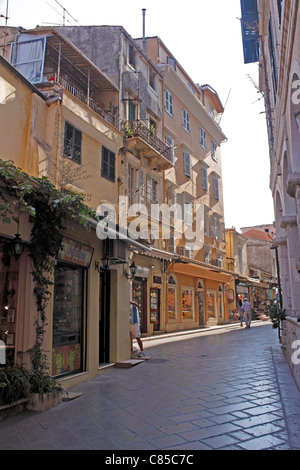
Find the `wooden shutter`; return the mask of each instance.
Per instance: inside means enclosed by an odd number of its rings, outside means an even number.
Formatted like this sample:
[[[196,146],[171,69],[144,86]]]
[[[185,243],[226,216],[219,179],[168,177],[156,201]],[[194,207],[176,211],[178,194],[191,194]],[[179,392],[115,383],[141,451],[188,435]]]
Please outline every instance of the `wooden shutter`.
[[[189,153],[184,151],[183,154],[184,173],[186,176],[191,177],[191,157]]]
[[[208,189],[207,176],[207,169],[203,167],[201,169],[201,175],[202,185],[203,189],[207,190]]]

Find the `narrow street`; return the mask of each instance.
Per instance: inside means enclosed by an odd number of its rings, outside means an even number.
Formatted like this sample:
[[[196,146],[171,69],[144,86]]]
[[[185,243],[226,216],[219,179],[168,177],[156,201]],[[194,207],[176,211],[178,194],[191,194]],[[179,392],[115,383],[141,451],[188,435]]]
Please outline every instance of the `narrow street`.
[[[263,450],[267,449],[286,450],[300,449],[300,394],[293,380],[278,341],[278,333],[269,322],[254,322],[251,329],[242,329],[237,325],[185,335],[168,336],[144,341],[145,353],[151,358],[131,368],[111,368],[96,378],[72,390],[84,394],[71,401],[65,402],[45,413],[28,412],[0,422],[0,449],[87,450],[168,450],[172,451],[229,449],[236,450]]]

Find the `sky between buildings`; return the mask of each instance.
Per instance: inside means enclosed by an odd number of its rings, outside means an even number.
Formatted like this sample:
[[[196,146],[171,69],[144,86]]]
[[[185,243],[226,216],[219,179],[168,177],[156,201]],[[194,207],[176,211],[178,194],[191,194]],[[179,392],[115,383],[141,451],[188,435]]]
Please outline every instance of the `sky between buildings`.
[[[241,13],[239,0],[188,0],[182,2],[171,0],[115,0],[111,2],[98,0],[0,0],[0,14],[5,15],[8,4],[8,25],[33,28],[37,25],[41,26],[62,24],[69,25],[122,25],[133,38],[142,37],[143,29],[142,8],[146,9],[145,29],[147,36],[159,36],[196,84],[210,84],[218,93],[225,109],[220,126],[229,140],[222,145],[222,169],[226,228],[234,227],[239,231],[241,227],[273,223],[274,217],[272,196],[269,188],[270,166],[264,103],[261,95],[256,88],[258,81],[258,64],[244,65],[240,21]],[[0,18],[0,25],[5,25],[5,19]]]

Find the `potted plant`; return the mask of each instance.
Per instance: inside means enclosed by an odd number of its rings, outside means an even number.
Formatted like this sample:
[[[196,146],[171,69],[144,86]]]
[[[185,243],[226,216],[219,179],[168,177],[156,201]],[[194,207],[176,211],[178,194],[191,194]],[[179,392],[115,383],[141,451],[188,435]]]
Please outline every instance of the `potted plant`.
[[[0,369],[0,406],[4,405],[8,405],[27,398],[30,390],[29,378],[28,374],[25,370],[15,367],[10,368],[4,368]]]
[[[30,399],[27,408],[34,411],[45,411],[58,404],[62,402],[63,394],[64,390],[62,386],[52,377],[44,372],[40,371],[36,371],[29,377],[30,391]]]

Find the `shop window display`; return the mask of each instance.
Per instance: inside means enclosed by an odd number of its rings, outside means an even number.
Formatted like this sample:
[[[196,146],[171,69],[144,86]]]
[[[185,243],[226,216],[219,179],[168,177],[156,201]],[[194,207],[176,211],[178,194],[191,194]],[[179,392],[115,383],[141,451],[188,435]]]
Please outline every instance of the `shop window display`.
[[[183,320],[193,319],[194,317],[194,309],[193,305],[194,299],[193,301],[194,296],[194,292],[192,288],[187,288],[183,287],[181,292],[182,296],[182,314]]]
[[[0,332],[1,360],[1,364],[9,365],[13,365],[15,362],[16,336],[16,295],[17,289],[18,273],[11,270],[10,262],[9,261],[5,263],[0,263]],[[4,255],[0,254],[2,260]]]
[[[82,371],[82,344],[83,310],[83,293],[84,273],[83,269],[70,266],[59,265],[55,267],[54,286],[53,330],[53,361],[52,372],[54,376],[58,375]]]

